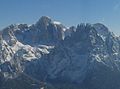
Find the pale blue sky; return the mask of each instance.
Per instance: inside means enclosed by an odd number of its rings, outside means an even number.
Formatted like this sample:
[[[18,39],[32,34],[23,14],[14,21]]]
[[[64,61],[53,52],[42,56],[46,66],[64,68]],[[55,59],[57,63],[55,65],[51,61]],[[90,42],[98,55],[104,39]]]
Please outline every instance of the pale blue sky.
[[[20,23],[25,23],[30,24],[34,23],[42,16],[49,16],[55,20],[57,20],[61,22],[67,26],[76,25],[82,22],[96,23],[99,22],[103,23],[110,28],[110,30],[114,32],[118,35],[120,35],[120,0],[0,0],[0,29],[1,29],[11,24]]]

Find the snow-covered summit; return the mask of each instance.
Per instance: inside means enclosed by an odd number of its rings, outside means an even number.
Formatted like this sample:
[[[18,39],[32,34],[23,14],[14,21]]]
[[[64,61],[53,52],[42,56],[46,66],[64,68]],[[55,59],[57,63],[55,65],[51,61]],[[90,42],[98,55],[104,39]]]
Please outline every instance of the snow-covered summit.
[[[44,16],[43,16],[34,24],[30,26],[26,24],[18,24],[11,25],[7,27],[0,32],[0,72],[7,78],[13,78],[17,76],[22,73],[24,73],[38,80],[43,81],[49,82],[52,81],[52,83],[57,83],[54,81],[58,81],[60,84],[65,82],[68,83],[87,84],[83,82],[85,82],[90,83],[90,79],[92,81],[98,81],[94,79],[98,76],[98,80],[102,78],[101,73],[110,73],[111,75],[117,72],[118,74],[120,71],[120,39],[110,32],[107,27],[102,24],[98,23],[94,24],[88,24],[82,23],[77,26],[78,27],[73,26],[69,28],[65,27],[64,25],[59,22],[57,22],[48,17]],[[89,82],[87,79],[85,78],[89,78]]]

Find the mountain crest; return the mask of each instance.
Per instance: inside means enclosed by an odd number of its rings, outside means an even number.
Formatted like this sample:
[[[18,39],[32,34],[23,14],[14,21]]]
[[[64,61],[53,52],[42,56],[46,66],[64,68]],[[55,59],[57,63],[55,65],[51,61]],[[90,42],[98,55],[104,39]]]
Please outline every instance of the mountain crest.
[[[37,21],[36,25],[37,27],[41,26],[39,27],[43,26],[42,27],[44,26],[47,27],[52,21],[50,17],[46,16],[43,16]]]

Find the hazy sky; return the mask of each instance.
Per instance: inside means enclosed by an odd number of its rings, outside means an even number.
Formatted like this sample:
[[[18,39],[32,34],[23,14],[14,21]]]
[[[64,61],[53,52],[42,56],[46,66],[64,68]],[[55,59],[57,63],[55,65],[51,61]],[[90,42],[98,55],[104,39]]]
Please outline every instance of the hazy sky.
[[[25,23],[30,24],[34,23],[42,16],[49,16],[55,20],[57,20],[68,26],[75,25],[76,25],[82,22],[86,22],[93,23],[100,22],[105,24],[110,30],[114,32],[118,35],[119,34],[120,36],[120,0],[0,0],[0,29],[1,29],[11,24],[20,23]]]

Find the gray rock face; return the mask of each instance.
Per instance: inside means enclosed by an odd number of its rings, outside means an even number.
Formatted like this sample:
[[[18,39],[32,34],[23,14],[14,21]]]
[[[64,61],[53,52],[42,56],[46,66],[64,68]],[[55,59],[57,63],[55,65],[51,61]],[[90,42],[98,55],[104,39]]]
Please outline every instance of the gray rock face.
[[[68,84],[74,83],[77,87],[79,84],[78,89],[82,88],[83,89],[98,89],[99,85],[100,89],[108,89],[106,86],[112,84],[108,81],[111,81],[112,79],[108,77],[107,78],[105,82],[104,79],[106,75],[114,78],[118,83],[120,80],[116,78],[120,76],[120,39],[111,32],[109,31],[107,27],[99,23],[95,24],[83,24],[85,23],[80,24],[76,27],[73,26],[69,28],[67,28],[63,25],[57,22],[57,23],[50,19],[49,17],[44,16],[40,18],[40,19],[37,23],[30,26],[26,25],[28,24],[11,25],[3,30],[2,31],[0,37],[0,71],[6,79],[7,78],[12,78],[10,79],[16,78],[21,74],[25,74],[37,80],[47,82],[62,88],[62,84],[67,83]],[[113,87],[108,88],[111,89],[115,89],[119,87],[117,82],[113,86]],[[94,85],[92,84],[99,82],[100,84],[104,81],[104,86],[100,86],[99,84]]]

